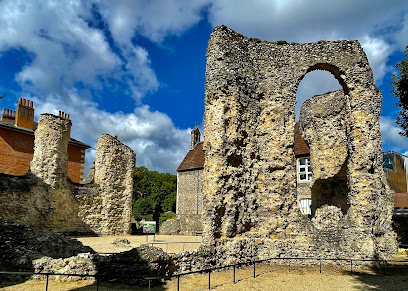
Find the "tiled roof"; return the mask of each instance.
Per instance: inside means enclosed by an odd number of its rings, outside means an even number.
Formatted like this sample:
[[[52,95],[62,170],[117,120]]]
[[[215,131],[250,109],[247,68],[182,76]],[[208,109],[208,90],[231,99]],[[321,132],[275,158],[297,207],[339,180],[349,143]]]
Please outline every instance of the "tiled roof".
[[[408,208],[408,193],[393,193],[392,196],[394,200],[394,208]]]
[[[300,126],[300,122],[296,122],[295,127],[295,154],[296,156],[301,155],[306,155],[306,154],[310,155],[310,149],[307,143],[303,138],[301,134],[299,126]]]
[[[176,171],[184,171],[189,170],[200,169],[204,167],[205,155],[203,149],[203,142],[200,142],[196,144],[195,148],[189,151],[179,166]]]
[[[25,128],[23,127],[17,126],[11,121],[0,121],[0,127],[1,127],[17,131],[26,133],[32,135],[34,135],[34,131],[37,129],[38,123],[36,122],[34,122],[34,130]],[[72,138],[70,138],[69,143],[82,147],[87,148],[91,148],[90,146],[82,142]]]

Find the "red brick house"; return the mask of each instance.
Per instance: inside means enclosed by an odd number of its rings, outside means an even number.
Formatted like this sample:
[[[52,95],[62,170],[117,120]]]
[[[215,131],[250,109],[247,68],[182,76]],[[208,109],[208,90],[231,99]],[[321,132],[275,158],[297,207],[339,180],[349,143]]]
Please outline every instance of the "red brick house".
[[[32,101],[20,98],[17,106],[16,111],[4,108],[1,116],[0,127],[0,173],[18,176],[22,176],[26,174],[29,169],[30,163],[32,159],[34,150],[34,132],[38,124],[34,120],[34,109]],[[75,139],[71,138],[68,145],[68,176],[72,182],[78,183],[83,180],[84,170],[85,152],[90,146]],[[59,117],[69,119],[69,115],[61,112]]]

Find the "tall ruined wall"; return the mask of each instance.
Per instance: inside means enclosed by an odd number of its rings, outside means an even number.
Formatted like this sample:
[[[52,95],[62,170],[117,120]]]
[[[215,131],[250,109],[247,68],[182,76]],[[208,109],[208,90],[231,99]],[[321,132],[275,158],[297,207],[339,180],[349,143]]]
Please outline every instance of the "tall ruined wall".
[[[97,151],[95,159],[95,174],[94,183],[99,187],[77,187],[78,191],[77,197],[81,202],[80,215],[89,226],[98,234],[130,234],[131,230],[131,226],[133,187],[133,172],[136,161],[136,156],[132,149],[123,144],[115,138],[107,134],[103,134],[99,139],[96,147]]]
[[[205,114],[204,119],[205,135],[204,148],[206,156],[203,176],[205,205],[204,216],[204,242],[208,245],[216,245],[220,253],[229,260],[241,256],[300,255],[365,257],[386,256],[396,250],[395,237],[390,227],[388,214],[377,217],[377,209],[384,199],[385,191],[381,158],[381,138],[379,124],[382,97],[379,89],[375,87],[372,72],[365,54],[358,41],[322,41],[302,44],[281,42],[273,43],[247,38],[224,26],[214,28],[208,45],[205,93]],[[340,237],[321,233],[306,216],[301,215],[296,203],[296,172],[294,150],[294,136],[296,93],[299,83],[307,73],[314,70],[326,70],[333,74],[344,89],[347,114],[345,150],[338,154],[347,153],[346,173],[348,190],[347,199],[348,209],[342,220],[347,226]]]
[[[68,159],[67,148],[72,124],[70,120],[55,116],[51,114],[41,114],[39,118],[39,122],[37,130],[35,131],[34,150],[33,158],[30,165],[30,169],[32,173],[52,188],[62,187],[66,186],[67,180],[67,175]]]
[[[23,224],[37,226],[47,230],[55,231],[74,232],[90,232],[89,228],[78,216],[79,204],[73,195],[74,189],[73,185],[67,180],[67,147],[70,135],[71,123],[69,120],[49,114],[42,114],[39,118],[38,128],[35,132],[35,146],[33,158],[30,166],[30,170],[24,177],[19,177],[4,175],[0,176],[0,217],[9,218]]]
[[[35,148],[30,170],[24,177],[0,175],[0,217],[8,218],[20,223],[40,227],[47,230],[76,233],[121,234],[130,233],[130,221],[133,184],[132,175],[135,162],[135,155],[129,148],[110,136],[102,136],[97,148],[97,156],[100,162],[95,165],[99,168],[98,185],[76,186],[67,179],[67,149],[71,124],[69,120],[49,114],[42,114],[39,118],[38,128],[35,132]]]

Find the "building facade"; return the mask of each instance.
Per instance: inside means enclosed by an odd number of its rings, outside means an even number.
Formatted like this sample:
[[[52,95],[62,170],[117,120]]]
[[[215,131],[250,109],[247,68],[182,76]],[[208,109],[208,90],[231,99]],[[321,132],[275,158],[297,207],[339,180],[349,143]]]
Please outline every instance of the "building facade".
[[[176,211],[180,225],[180,229],[181,233],[185,233],[198,232],[202,231],[202,215],[201,215],[203,208],[203,185],[202,176],[204,165],[204,159],[203,142],[200,141],[201,135],[196,123],[195,127],[191,132],[190,150],[189,151],[177,169],[177,190]]]
[[[1,116],[0,125],[0,173],[17,176],[22,176],[26,174],[30,167],[30,163],[33,157],[34,149],[34,133],[37,128],[37,122],[34,121],[34,107],[32,101],[20,98],[16,110],[12,110],[4,108]],[[78,183],[82,181],[84,177],[84,172],[85,152],[90,146],[75,139],[70,138],[68,145],[68,176],[72,182]],[[69,119],[69,115],[60,111],[59,118]]]

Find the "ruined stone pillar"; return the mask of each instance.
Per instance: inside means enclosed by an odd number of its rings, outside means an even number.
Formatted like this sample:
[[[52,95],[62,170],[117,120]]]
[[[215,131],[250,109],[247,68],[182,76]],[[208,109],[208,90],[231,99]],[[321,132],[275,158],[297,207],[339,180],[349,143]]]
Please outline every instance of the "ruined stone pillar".
[[[34,153],[30,168],[31,172],[52,188],[56,188],[66,183],[67,179],[68,157],[67,150],[68,142],[70,138],[70,132],[72,124],[70,120],[50,114],[41,114],[39,117],[39,122],[35,134]]]
[[[104,133],[100,138],[96,146],[95,169],[95,183],[100,186],[101,200],[101,228],[98,232],[104,234],[129,234],[131,230],[132,201],[133,183],[133,175],[136,159],[136,155],[132,149],[122,143],[114,137]]]
[[[328,256],[370,258],[389,258],[396,250],[396,241],[391,225],[392,201],[383,184],[384,176],[381,160],[381,136],[379,124],[382,96],[380,90],[375,87],[373,75],[366,56],[357,40],[321,41],[314,43],[289,43],[285,41],[269,42],[245,37],[224,26],[218,26],[212,32],[207,51],[204,124],[205,132],[205,163],[203,172],[204,222],[204,244],[217,251],[229,265],[234,259],[245,260],[254,256],[264,257],[279,256]],[[313,181],[314,193],[326,198],[330,205],[315,204],[317,209],[329,210],[337,206],[341,211],[334,211],[332,219],[337,221],[329,236],[327,230],[311,222],[309,218],[301,214],[296,199],[296,160],[294,149],[295,108],[298,85],[307,73],[316,70],[324,70],[330,72],[343,88],[342,96],[314,100],[304,124],[306,137],[311,145],[311,167],[315,176]],[[331,191],[327,191],[327,184],[334,185]]]

